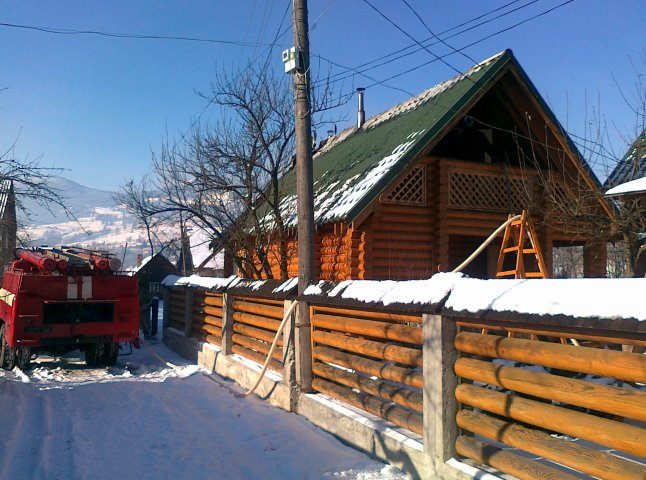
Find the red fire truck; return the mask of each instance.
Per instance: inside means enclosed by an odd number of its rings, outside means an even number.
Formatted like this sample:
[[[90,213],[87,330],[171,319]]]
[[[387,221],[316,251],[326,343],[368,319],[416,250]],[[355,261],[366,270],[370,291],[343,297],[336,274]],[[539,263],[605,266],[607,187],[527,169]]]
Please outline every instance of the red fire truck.
[[[14,261],[4,275],[0,292],[0,368],[11,369],[16,365],[23,369],[27,368],[33,355],[43,351],[58,356],[77,349],[85,352],[86,363],[90,366],[114,365],[118,356],[119,342],[137,343],[139,332],[139,306],[136,278],[118,272],[122,262],[106,252],[84,249],[76,247],[16,249]]]

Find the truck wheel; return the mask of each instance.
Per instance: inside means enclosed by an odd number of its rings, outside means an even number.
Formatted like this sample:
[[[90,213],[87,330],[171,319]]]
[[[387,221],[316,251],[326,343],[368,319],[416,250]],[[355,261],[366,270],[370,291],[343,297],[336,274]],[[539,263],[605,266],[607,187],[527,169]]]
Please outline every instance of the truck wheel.
[[[114,366],[117,360],[119,348],[119,343],[105,343],[102,358],[103,364],[107,366]]]
[[[8,346],[5,337],[5,326],[0,327],[0,367],[6,370],[12,370],[16,363],[16,349],[12,347]]]
[[[92,344],[86,347],[85,352],[85,358],[87,366],[93,367],[97,367],[102,365],[103,356],[104,350],[104,344],[100,343]]]
[[[30,365],[31,353],[31,349],[28,347],[20,347],[16,349],[17,366],[23,371],[28,369]]]

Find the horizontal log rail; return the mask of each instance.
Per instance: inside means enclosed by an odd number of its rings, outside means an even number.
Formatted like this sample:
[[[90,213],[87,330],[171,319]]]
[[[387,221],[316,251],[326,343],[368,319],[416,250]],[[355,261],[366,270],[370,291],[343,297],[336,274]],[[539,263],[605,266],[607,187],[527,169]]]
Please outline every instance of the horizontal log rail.
[[[339,308],[324,306],[312,306],[312,314],[327,313],[331,313],[338,316],[346,316],[359,319],[382,320],[386,320],[394,322],[422,323],[422,315],[417,315],[405,314],[375,311],[350,309],[346,308]]]
[[[464,332],[459,332],[456,337],[455,344],[457,350],[466,353],[494,358],[499,358],[576,372],[581,372],[635,382],[646,382],[646,355],[584,347],[576,347],[551,343]]]
[[[455,365],[455,373],[460,377],[475,381],[481,382],[541,398],[560,402],[611,414],[646,421],[646,392],[604,385],[589,381],[573,379],[545,373],[534,372],[521,368],[509,367],[469,358],[459,358]]]
[[[199,329],[211,335],[221,336],[221,329],[212,326],[207,324],[205,324],[201,326],[200,325]]]
[[[481,464],[489,465],[502,472],[508,473],[521,480],[551,479],[568,480],[580,480],[580,477],[568,473],[564,471],[521,456],[474,439],[466,436],[459,436],[456,445],[456,449],[459,454],[475,461]]]
[[[222,318],[217,316],[205,315],[203,318],[203,323],[206,324],[212,325],[217,327],[222,328]]]
[[[205,306],[203,308],[203,313],[207,314],[208,315],[214,316],[222,318],[223,314],[223,310],[219,307]]]
[[[204,304],[211,306],[218,307],[222,307],[223,305],[223,300],[222,295],[215,296],[211,296],[207,295],[203,300]]]
[[[339,365],[351,369],[356,370],[367,375],[376,376],[382,379],[406,385],[420,389],[423,388],[423,377],[422,372],[407,368],[387,364],[377,361],[368,359],[360,356],[326,347],[318,346],[314,346],[313,351],[313,358],[327,363]]]
[[[253,326],[259,327],[276,332],[280,325],[280,321],[257,315],[238,312],[235,312],[233,315],[234,322],[239,322],[247,324]]]
[[[644,480],[646,466],[591,448],[569,441],[555,438],[545,432],[527,428],[517,424],[504,421],[485,414],[461,409],[457,417],[457,423],[460,428],[494,441],[501,442],[505,444],[569,467],[584,473],[608,480]]]
[[[238,323],[233,324],[233,331],[244,335],[270,343],[273,342],[275,336],[275,332],[268,331],[266,330],[253,327],[244,324]],[[282,346],[283,344],[282,336],[278,338],[277,343],[278,346]]]
[[[312,333],[312,338],[315,343],[321,344],[337,348],[383,360],[421,367],[423,366],[423,354],[421,349],[416,349],[362,339],[339,334],[314,330]]]
[[[466,384],[461,384],[456,389],[456,398],[461,403],[538,427],[566,434],[637,456],[646,457],[646,429],[635,426],[556,406],[498,392]]]
[[[233,334],[232,339],[233,343],[244,347],[248,349],[253,350],[262,354],[266,356],[269,352],[270,348],[270,345],[266,343],[244,335],[238,334]],[[282,351],[282,347],[277,347],[274,351],[272,358],[280,362],[282,361],[283,356]]]
[[[338,385],[320,378],[315,378],[312,383],[313,389],[318,392],[323,393],[331,397],[339,399],[348,404],[366,411],[372,414],[385,419],[396,425],[405,428],[422,436],[423,431],[422,420],[421,416],[390,403],[382,401],[375,397],[356,393],[349,388]]]
[[[587,327],[573,327],[553,325],[533,325],[525,323],[501,320],[456,319],[456,324],[461,327],[490,330],[495,331],[518,333],[555,338],[568,338],[580,340],[588,340],[602,343],[646,346],[646,333],[623,331],[612,331],[600,329],[595,329]]]
[[[271,318],[282,320],[284,314],[284,310],[283,306],[268,305],[261,303],[246,301],[234,300],[233,307],[235,311],[254,314]]]
[[[221,347],[222,342],[222,338],[221,335],[213,335],[209,334],[204,336],[204,340],[211,344],[216,346]]]
[[[313,370],[314,374],[325,379],[329,380],[377,397],[385,401],[393,402],[403,407],[422,413],[423,409],[423,399],[421,393],[399,387],[377,380],[345,371],[320,362],[313,363]]]
[[[244,347],[237,344],[232,344],[232,352],[243,357],[251,360],[262,365],[266,359],[266,355]],[[269,362],[268,366],[277,373],[282,374],[283,364],[272,358]]]
[[[235,299],[241,301],[245,301],[255,303],[259,303],[277,306],[281,307],[285,304],[283,300],[278,300],[266,298],[259,297],[237,296],[236,295]]]
[[[311,317],[311,322],[314,327],[346,332],[361,335],[366,335],[371,337],[422,345],[422,332],[421,328],[376,321],[343,317],[335,315],[318,314]]]

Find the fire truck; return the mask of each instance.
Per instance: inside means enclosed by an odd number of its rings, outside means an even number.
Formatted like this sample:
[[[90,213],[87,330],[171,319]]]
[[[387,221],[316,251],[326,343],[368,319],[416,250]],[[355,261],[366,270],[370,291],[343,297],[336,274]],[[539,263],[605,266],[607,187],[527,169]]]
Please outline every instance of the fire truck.
[[[47,248],[41,247],[30,249],[15,249],[15,259],[5,273],[0,291],[0,367],[5,369],[28,368],[32,356],[45,352],[58,356],[74,350],[83,350],[88,367],[109,366],[116,363],[120,343],[127,342],[137,344],[139,336],[139,305],[136,279],[119,271],[122,262],[107,252],[73,247]]]

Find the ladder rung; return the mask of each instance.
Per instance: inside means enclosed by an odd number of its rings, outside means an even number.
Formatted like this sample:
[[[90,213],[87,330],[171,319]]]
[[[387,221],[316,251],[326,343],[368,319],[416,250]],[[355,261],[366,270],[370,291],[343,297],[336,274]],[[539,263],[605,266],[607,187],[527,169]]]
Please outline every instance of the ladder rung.
[[[518,226],[522,224],[523,223],[522,220],[518,220],[511,222],[510,226]]]
[[[516,275],[516,271],[514,270],[510,270],[512,271],[507,271],[499,272],[495,275],[498,277],[509,276],[514,276]]]
[[[510,247],[503,249],[503,253],[507,253],[520,250],[519,249],[519,246],[512,246],[514,247]]]
[[[526,272],[525,275],[528,278],[545,278],[545,275],[541,272]]]
[[[535,254],[537,253],[536,249],[532,248],[528,249],[523,249],[523,253],[526,254]]]

